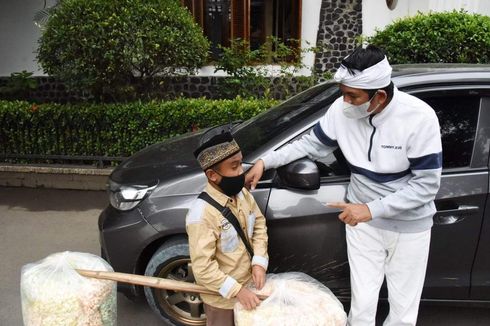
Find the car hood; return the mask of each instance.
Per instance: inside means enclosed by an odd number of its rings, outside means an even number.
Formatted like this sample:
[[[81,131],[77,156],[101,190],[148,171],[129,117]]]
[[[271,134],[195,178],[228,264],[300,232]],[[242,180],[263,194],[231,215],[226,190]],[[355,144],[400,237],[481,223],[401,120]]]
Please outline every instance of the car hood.
[[[207,129],[178,136],[150,146],[136,153],[120,164],[112,173],[110,179],[121,184],[132,185],[136,184],[140,185],[151,184],[157,182],[162,183],[166,181],[201,171],[197,161],[193,156],[193,152],[198,146],[200,137]]]

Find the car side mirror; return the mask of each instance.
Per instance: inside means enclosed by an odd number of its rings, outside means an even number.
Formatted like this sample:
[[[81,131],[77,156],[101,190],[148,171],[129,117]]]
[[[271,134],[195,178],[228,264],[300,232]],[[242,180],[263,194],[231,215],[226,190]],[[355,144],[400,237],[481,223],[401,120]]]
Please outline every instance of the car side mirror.
[[[292,188],[308,190],[314,190],[319,189],[320,185],[320,173],[316,163],[306,158],[301,159],[297,160],[290,163],[277,169],[280,185],[286,188]]]

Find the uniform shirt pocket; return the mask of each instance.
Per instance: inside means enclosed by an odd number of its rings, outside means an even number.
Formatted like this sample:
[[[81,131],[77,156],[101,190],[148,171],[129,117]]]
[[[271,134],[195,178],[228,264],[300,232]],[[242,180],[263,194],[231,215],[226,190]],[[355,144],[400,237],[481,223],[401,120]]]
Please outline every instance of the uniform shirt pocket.
[[[256,219],[256,217],[255,213],[251,212],[248,216],[247,221],[247,227],[248,235],[249,239],[251,239],[253,235],[254,228]]]
[[[221,230],[220,239],[221,249],[223,253],[228,253],[233,252],[237,249],[239,242],[238,235],[236,231],[232,225],[228,223],[228,227]]]

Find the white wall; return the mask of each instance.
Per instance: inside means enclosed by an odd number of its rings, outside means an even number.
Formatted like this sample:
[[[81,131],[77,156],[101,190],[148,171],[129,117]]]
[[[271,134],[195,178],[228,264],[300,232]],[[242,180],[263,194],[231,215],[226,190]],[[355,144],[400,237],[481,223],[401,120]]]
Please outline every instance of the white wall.
[[[309,47],[316,46],[319,25],[321,6],[321,0],[302,0],[302,16],[301,20],[302,24],[301,37],[301,46],[303,50]],[[311,52],[307,52],[304,56],[302,62],[306,66],[300,72],[301,75],[311,75],[311,70],[314,65],[315,58],[315,54]]]
[[[39,28],[34,24],[33,19],[35,13],[43,8],[44,0],[0,0],[0,76],[8,76],[13,72],[18,72],[25,70],[33,72],[37,75],[42,74],[36,61],[37,40],[41,34]],[[48,1],[49,6],[53,1]]]
[[[463,9],[469,12],[482,14],[490,16],[490,0],[398,0],[394,10],[390,10],[387,6],[385,0],[363,0],[363,35],[368,36],[372,36],[375,32],[375,28],[382,29],[396,19],[416,15],[418,11],[425,13],[431,11],[441,12],[442,11],[449,11]]]

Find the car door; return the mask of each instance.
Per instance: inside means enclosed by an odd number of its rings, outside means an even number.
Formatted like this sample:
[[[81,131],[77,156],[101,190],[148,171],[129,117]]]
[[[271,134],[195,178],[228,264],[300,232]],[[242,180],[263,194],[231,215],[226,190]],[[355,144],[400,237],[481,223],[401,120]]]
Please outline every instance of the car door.
[[[274,273],[280,272],[299,271],[309,275],[320,281],[333,291],[336,296],[342,300],[350,298],[349,274],[345,236],[345,225],[338,220],[338,210],[324,206],[328,202],[345,201],[350,172],[339,149],[320,162],[316,162],[320,175],[320,187],[316,190],[289,189],[279,186],[277,182],[272,184],[266,215],[269,235],[270,271]],[[308,128],[303,132],[289,141],[293,141],[312,129]]]
[[[488,192],[488,147],[488,142],[482,141],[476,142],[479,111],[488,90],[484,89],[453,87],[449,87],[411,89],[411,93],[429,103],[435,110],[440,120],[444,162],[441,187],[436,199],[437,212],[435,216],[426,282],[423,297],[427,299],[469,299],[471,271],[479,237],[485,202]],[[302,271],[311,275],[333,290],[336,295],[344,299],[350,295],[344,225],[337,220],[338,210],[325,207],[324,202],[345,201],[349,174],[341,152],[337,151],[323,162],[317,162],[321,172],[321,187],[317,190],[296,190],[272,187],[266,215],[268,221],[272,272]],[[386,290],[381,294],[386,297]]]
[[[490,250],[489,246],[490,242],[490,197],[489,192],[490,187],[487,187],[487,197],[486,204],[478,246],[472,271],[471,280],[470,299],[475,300],[490,300]],[[482,151],[482,164],[487,163],[487,169],[489,162],[488,158],[490,149],[490,96],[482,98],[477,138],[475,142],[480,143],[476,147]]]
[[[435,215],[424,291],[422,295],[422,299],[441,299],[462,300],[470,298],[471,273],[480,234],[485,205],[488,194],[488,128],[486,140],[481,139],[483,130],[478,119],[485,98],[490,95],[490,88],[483,86],[474,85],[470,86],[451,86],[420,88],[409,92],[422,99],[434,108],[439,118],[443,151],[443,169],[440,189],[435,200],[437,211]]]

